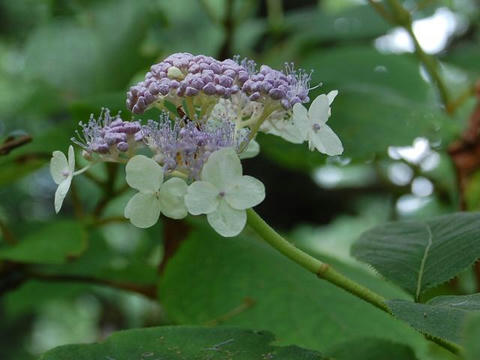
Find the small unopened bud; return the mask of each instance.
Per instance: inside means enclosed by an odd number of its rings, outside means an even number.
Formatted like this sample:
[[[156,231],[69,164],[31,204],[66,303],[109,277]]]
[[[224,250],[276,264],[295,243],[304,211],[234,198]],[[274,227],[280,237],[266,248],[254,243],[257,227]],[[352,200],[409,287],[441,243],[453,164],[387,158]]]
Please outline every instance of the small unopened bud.
[[[180,80],[184,78],[184,75],[180,69],[174,66],[173,66],[169,68],[167,74],[168,78],[173,79],[178,79]]]

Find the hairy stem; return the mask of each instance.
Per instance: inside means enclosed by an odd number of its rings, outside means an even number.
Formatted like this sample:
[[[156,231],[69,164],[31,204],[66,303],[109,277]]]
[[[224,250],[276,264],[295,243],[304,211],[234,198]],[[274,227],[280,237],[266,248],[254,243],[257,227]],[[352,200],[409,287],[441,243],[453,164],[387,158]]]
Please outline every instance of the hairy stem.
[[[313,257],[296,247],[280,235],[271,227],[252,209],[247,209],[247,223],[258,235],[278,251],[318,277],[331,283],[360,298],[387,313],[392,314],[387,305],[384,297],[357,283],[338,272],[329,265]],[[454,354],[458,354],[460,350],[458,346],[452,343],[439,339],[426,337]]]
[[[280,235],[261,218],[252,208],[247,211],[247,221],[251,228],[268,243],[281,253],[320,278],[332,283],[377,307],[386,312],[390,312],[385,302],[386,299],[359,284],[354,282],[338,272],[327,264],[313,257],[296,247]]]

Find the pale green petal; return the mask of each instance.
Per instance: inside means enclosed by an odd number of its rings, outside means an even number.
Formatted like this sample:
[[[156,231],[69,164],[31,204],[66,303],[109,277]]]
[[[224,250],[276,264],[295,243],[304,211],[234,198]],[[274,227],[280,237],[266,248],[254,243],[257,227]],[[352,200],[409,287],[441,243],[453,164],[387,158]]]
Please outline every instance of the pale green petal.
[[[133,225],[140,228],[147,228],[152,226],[158,221],[160,214],[161,209],[159,201],[155,195],[156,194],[149,194],[137,193],[130,199],[126,206],[124,210],[124,214],[126,218],[130,220]]]
[[[316,148],[319,152],[324,153],[330,156],[339,155],[343,153],[343,147],[340,139],[339,138],[328,125],[324,124],[317,132],[312,132],[310,138],[309,145],[310,149]]]
[[[265,197],[265,187],[262,182],[255,178],[250,176],[243,176],[238,179],[236,183],[228,189],[225,195],[225,199],[231,207],[235,208],[233,209],[244,210],[253,207],[257,205],[263,201]]]
[[[298,144],[302,144],[305,140],[305,136],[303,132],[303,128],[299,128],[295,123],[291,123],[287,125],[280,131],[280,136],[287,141],[291,143]]]
[[[184,198],[187,192],[187,185],[185,181],[179,178],[171,178],[162,185],[159,194],[159,199],[161,208],[164,215],[170,218],[177,219],[181,219],[187,216],[187,210]]]
[[[202,181],[196,181],[188,187],[187,193],[185,196],[185,203],[189,212],[193,215],[206,214],[210,213],[216,210],[218,206],[219,200],[219,190],[213,185],[208,182]]]
[[[297,103],[293,105],[293,109],[292,120],[295,126],[298,130],[301,135],[301,140],[305,140],[306,137],[310,128],[311,127],[307,109],[301,104]]]
[[[228,185],[235,181],[238,177],[242,176],[242,168],[240,160],[238,156],[233,148],[225,148],[220,150],[219,150],[210,155],[202,171],[202,175],[201,176],[202,180],[209,182],[214,185],[220,190],[224,190]]]
[[[258,155],[260,151],[260,148],[259,143],[252,139],[249,143],[246,148],[243,152],[239,154],[239,158],[241,159],[245,159],[252,158]]]
[[[61,207],[70,187],[72,179],[72,176],[69,176],[63,180],[59,185],[55,193],[55,197],[54,202],[55,212],[57,213],[60,211]]]
[[[219,205],[216,211],[207,215],[207,219],[209,223],[216,232],[225,237],[232,237],[238,235],[242,231],[245,226],[246,222],[246,211],[233,209],[226,201],[220,201]]]
[[[53,179],[56,184],[59,184],[65,180],[68,175],[69,171],[69,167],[67,159],[64,153],[60,151],[54,151],[50,163],[50,172]]]
[[[150,193],[158,191],[163,181],[163,170],[159,164],[150,158],[143,155],[136,155],[129,160],[126,166],[126,180],[129,186],[144,193]]]
[[[327,96],[329,104],[330,105],[332,104],[335,98],[338,94],[338,90],[334,90],[330,91],[327,95]]]
[[[312,123],[318,123],[321,125],[327,122],[328,118],[330,114],[329,101],[328,97],[324,94],[318,96],[312,103],[308,111],[308,115]]]
[[[72,145],[70,145],[68,151],[68,166],[70,170],[71,173],[73,173],[75,169],[75,158],[74,149]]]

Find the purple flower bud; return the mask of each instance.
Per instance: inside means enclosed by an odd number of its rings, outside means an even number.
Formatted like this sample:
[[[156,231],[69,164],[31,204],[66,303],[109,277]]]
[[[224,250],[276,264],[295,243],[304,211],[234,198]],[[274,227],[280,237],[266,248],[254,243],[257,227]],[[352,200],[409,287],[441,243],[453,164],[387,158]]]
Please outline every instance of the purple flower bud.
[[[215,85],[211,83],[207,83],[202,89],[203,92],[208,95],[214,95],[216,93],[216,89]]]
[[[128,143],[124,142],[121,142],[117,144],[117,149],[122,152],[126,152],[128,149],[129,148]]]
[[[185,95],[188,96],[193,96],[198,94],[198,90],[192,87],[187,87],[185,91]]]
[[[261,94],[259,92],[255,92],[253,93],[249,96],[249,100],[254,101],[258,100],[260,98]]]
[[[128,122],[122,120],[118,114],[112,118],[108,109],[102,109],[100,116],[97,120],[91,115],[87,124],[80,122],[81,132],[76,131],[77,138],[72,138],[73,142],[80,146],[88,153],[92,152],[104,155],[109,153],[115,147],[122,152],[125,147],[124,142],[129,147],[128,143],[137,143],[143,140],[142,127],[138,121]]]

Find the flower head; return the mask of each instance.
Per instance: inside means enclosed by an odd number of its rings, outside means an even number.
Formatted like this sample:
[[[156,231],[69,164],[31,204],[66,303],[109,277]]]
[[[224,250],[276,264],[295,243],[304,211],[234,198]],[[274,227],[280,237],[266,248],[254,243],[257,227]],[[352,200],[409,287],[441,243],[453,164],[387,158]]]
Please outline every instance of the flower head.
[[[219,61],[211,57],[203,55],[194,55],[187,53],[176,53],[169,56],[159,63],[152,66],[150,70],[146,75],[145,80],[131,87],[127,94],[127,106],[133,113],[140,114],[155,104],[162,105],[163,100],[167,100],[179,106],[182,102],[182,97],[193,97],[200,96],[199,102],[208,101],[204,98],[210,96],[227,98],[238,92],[249,76],[247,69],[233,60],[229,59]]]
[[[184,203],[184,196],[187,190],[187,184],[182,180],[178,178],[172,178],[163,183],[164,173],[162,168],[153,160],[143,155],[136,155],[129,160],[126,167],[126,180],[130,187],[139,191],[133,196],[126,205],[124,212],[125,217],[129,219],[133,225],[142,228],[147,228],[153,226],[158,220],[161,212],[168,217],[175,219],[179,219],[184,218],[187,214],[187,210]]]
[[[52,177],[54,181],[58,186],[55,195],[55,199],[54,203],[56,214],[60,211],[65,197],[70,187],[72,179],[74,175],[75,163],[75,159],[73,146],[70,145],[68,151],[68,160],[64,153],[60,151],[54,151],[50,163],[50,172]]]
[[[194,215],[207,214],[207,219],[210,225],[222,236],[229,237],[238,235],[243,229],[246,223],[246,210],[261,203],[265,197],[265,189],[263,184],[258,180],[250,176],[243,176],[241,163],[236,152],[231,147],[217,151],[210,156],[201,173],[201,181],[196,181],[189,186],[185,198],[185,202],[189,212]]]
[[[206,123],[197,123],[192,121],[176,119],[172,124],[166,115],[160,116],[160,122],[149,121],[143,130],[145,140],[150,149],[156,154],[156,158],[164,167],[165,171],[170,171],[177,170],[184,174],[191,179],[198,179],[201,171],[210,154],[222,148],[231,147],[238,149],[242,146],[249,131],[236,132],[234,124],[228,121],[210,121]]]
[[[317,150],[330,156],[342,154],[343,150],[343,146],[340,140],[330,127],[326,124],[331,114],[330,105],[338,93],[336,90],[326,94],[319,95],[312,103],[308,111],[302,104],[295,104],[293,110],[293,124],[300,134],[303,139],[308,142],[310,150]]]
[[[98,120],[92,115],[87,123],[80,122],[79,124],[82,128],[81,133],[77,131],[77,138],[72,138],[72,141],[80,146],[89,153],[95,153],[107,156],[115,156],[120,153],[130,152],[134,150],[135,146],[142,141],[143,137],[141,130],[141,124],[137,121],[123,121],[119,114],[111,117],[109,109],[102,109]]]
[[[262,65],[259,72],[251,75],[247,81],[242,85],[242,91],[249,95],[250,100],[264,102],[262,99],[268,99],[279,102],[283,108],[287,110],[292,108],[295,103],[304,103],[310,101],[308,96],[311,74],[301,69],[295,70],[293,64],[286,63],[284,71],[275,70],[266,65]]]

